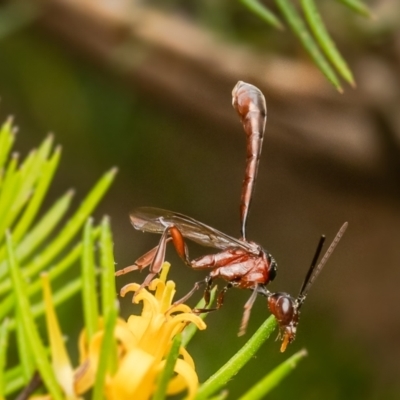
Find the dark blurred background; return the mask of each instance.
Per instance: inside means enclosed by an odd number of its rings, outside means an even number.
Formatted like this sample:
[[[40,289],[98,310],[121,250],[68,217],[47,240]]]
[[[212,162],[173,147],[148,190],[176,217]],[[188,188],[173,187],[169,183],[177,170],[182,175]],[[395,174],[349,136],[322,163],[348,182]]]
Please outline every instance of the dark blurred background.
[[[95,215],[109,214],[112,220],[117,268],[124,268],[157,243],[159,237],[134,231],[129,222],[129,211],[138,206],[153,206],[179,211],[238,238],[239,234],[239,201],[245,161],[245,136],[231,104],[231,90],[239,79],[253,83],[264,92],[268,106],[268,122],[262,158],[248,225],[248,237],[268,248],[279,264],[278,276],[269,289],[298,293],[320,235],[324,232],[330,242],[344,221],[349,221],[348,231],[309,295],[303,310],[297,339],[282,356],[278,343],[270,340],[228,386],[232,400],[237,397],[291,353],[305,347],[310,355],[270,397],[276,399],[400,399],[400,152],[400,62],[399,3],[395,0],[369,1],[376,18],[364,21],[336,2],[321,1],[319,7],[327,25],[354,72],[358,89],[345,88],[345,93],[339,96],[312,64],[288,29],[284,32],[275,32],[234,1],[71,1],[3,1],[0,5],[0,120],[12,114],[19,128],[16,149],[24,154],[52,131],[63,148],[63,158],[48,202],[69,187],[77,188],[76,205],[102,173],[114,165],[119,166],[118,178]],[[240,348],[268,315],[264,298],[257,299],[246,337],[236,337],[248,291],[230,290],[223,308],[207,317],[208,330],[199,333],[189,346],[202,382]],[[178,283],[178,296],[185,294],[203,275],[184,266],[171,247],[166,258],[173,264],[171,275]],[[141,282],[145,274],[135,273],[118,279],[119,286],[133,280]],[[210,250],[189,243],[191,256],[203,255]],[[130,305],[124,302],[124,312],[128,314]],[[200,292],[192,299],[193,305],[201,296]]]

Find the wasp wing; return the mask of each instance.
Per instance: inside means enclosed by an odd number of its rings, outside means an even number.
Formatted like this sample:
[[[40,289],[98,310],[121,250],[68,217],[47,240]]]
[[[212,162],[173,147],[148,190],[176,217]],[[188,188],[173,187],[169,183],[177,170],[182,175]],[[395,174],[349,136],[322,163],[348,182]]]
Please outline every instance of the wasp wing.
[[[134,210],[130,215],[131,223],[135,229],[153,233],[163,234],[167,225],[173,224],[178,228],[184,237],[205,246],[217,248],[223,250],[234,247],[243,249],[252,253],[256,250],[253,244],[236,239],[225,234],[211,227],[185,215],[162,209],[150,207],[141,207]]]

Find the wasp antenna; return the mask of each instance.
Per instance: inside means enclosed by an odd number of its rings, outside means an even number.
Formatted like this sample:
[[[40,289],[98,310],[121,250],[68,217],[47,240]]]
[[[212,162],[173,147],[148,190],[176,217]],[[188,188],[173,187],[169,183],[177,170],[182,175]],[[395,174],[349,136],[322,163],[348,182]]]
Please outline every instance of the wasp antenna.
[[[299,299],[303,294],[304,290],[308,283],[312,275],[322,250],[326,237],[322,235],[317,246],[315,253],[308,271],[304,280],[298,296]]]
[[[326,252],[317,267],[311,266],[308,272],[297,300],[300,308],[306,297],[310,288],[332,254],[336,247],[346,230],[348,226],[348,222],[345,222],[340,229]],[[316,254],[318,253],[319,248],[321,244],[322,238],[321,238],[319,246],[318,246]],[[315,256],[314,259],[319,257],[319,253],[318,256]]]

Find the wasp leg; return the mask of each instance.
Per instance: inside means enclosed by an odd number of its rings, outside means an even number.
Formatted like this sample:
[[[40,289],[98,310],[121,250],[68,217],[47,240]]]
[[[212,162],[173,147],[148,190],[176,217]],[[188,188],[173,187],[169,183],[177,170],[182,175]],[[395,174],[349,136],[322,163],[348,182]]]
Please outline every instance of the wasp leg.
[[[168,229],[165,229],[162,235],[158,246],[147,253],[138,260],[145,259],[148,254],[149,256],[149,260],[154,251],[154,257],[153,255],[150,265],[150,269],[149,267],[150,273],[146,277],[144,281],[135,293],[134,297],[145,287],[149,285],[151,281],[160,271],[165,258],[166,247],[168,240]],[[149,261],[147,258],[145,262]]]
[[[183,236],[179,229],[174,225],[172,224],[167,226],[167,228],[172,240],[174,246],[177,253],[181,258],[184,262],[184,263],[190,267],[192,267],[189,257],[188,249]]]
[[[217,304],[215,308],[210,308],[196,309],[192,310],[197,313],[204,313],[218,310],[220,308],[223,306],[225,294],[229,289],[233,287],[232,283],[228,283],[221,291],[218,295],[217,300]],[[206,288],[204,297],[206,301],[206,305],[208,305],[209,301],[210,291],[211,286],[208,288]],[[205,297],[208,296],[208,299]]]
[[[145,268],[151,264],[154,258],[156,253],[159,246],[158,245],[152,249],[136,260],[134,264],[124,268],[115,272],[115,276],[118,276],[123,275],[129,272],[137,270],[141,270]],[[168,237],[167,242],[168,242],[172,239]]]
[[[16,400],[26,400],[39,388],[43,385],[43,381],[39,372],[35,371],[31,379],[28,383],[26,387],[20,393],[16,398]]]
[[[206,284],[207,284],[207,278],[203,280],[196,282],[193,287],[185,296],[178,300],[173,303],[174,306],[177,305],[184,303],[199,289],[201,285]],[[206,305],[208,305],[209,301],[208,302]]]
[[[252,307],[256,299],[258,291],[258,285],[256,285],[254,289],[252,294],[246,303],[244,307],[244,311],[240,327],[238,334],[238,336],[241,336],[245,334],[248,323],[250,316]]]
[[[178,254],[187,265],[191,266],[188,254],[188,250],[182,234],[178,228],[174,224],[166,225],[153,259],[150,265],[150,272],[156,274],[160,272],[163,263],[165,259],[166,245],[169,240],[172,240],[174,247]],[[170,237],[167,236],[170,235]]]
[[[183,236],[177,227],[171,224],[169,225],[165,225],[165,229],[161,236],[158,246],[149,251],[136,262],[137,268],[133,266],[132,270],[141,269],[149,265],[150,272],[135,294],[136,295],[143,287],[147,287],[153,278],[160,272],[165,259],[166,247],[167,244],[171,239],[178,254],[188,266],[192,266],[188,257],[188,251]]]

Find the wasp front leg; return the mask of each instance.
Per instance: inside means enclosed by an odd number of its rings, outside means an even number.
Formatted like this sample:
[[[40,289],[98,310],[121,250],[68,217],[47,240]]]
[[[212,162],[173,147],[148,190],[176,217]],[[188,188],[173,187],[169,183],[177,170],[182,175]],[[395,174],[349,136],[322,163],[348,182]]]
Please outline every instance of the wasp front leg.
[[[199,289],[201,285],[205,284],[205,287],[203,295],[204,303],[204,308],[199,308],[193,309],[193,312],[198,313],[206,313],[218,310],[223,305],[224,301],[224,297],[227,290],[234,286],[232,283],[228,283],[221,291],[218,295],[217,299],[217,303],[216,307],[212,308],[207,308],[210,303],[212,286],[213,282],[211,275],[209,275],[203,280],[195,283],[192,289],[182,298],[174,303],[174,306],[184,303]]]
[[[160,272],[165,259],[166,247],[168,242],[172,241],[175,248],[178,254],[188,266],[192,266],[188,257],[188,251],[183,236],[179,230],[175,225],[170,224],[165,226],[165,229],[162,234],[159,244],[141,257],[132,265],[116,272],[117,277],[118,276],[134,270],[140,270],[149,266],[149,273],[141,285],[139,289],[148,286],[152,279]]]
[[[115,272],[115,276],[118,276],[123,275],[129,272],[137,270],[141,270],[147,267],[152,263],[159,246],[158,245],[152,249],[136,260],[133,265],[131,265]],[[172,239],[168,237],[167,242],[168,242]]]
[[[238,334],[238,336],[241,336],[245,334],[250,317],[251,310],[256,299],[258,291],[258,285],[256,285],[251,296],[244,306],[244,311],[240,327]]]

